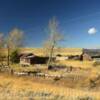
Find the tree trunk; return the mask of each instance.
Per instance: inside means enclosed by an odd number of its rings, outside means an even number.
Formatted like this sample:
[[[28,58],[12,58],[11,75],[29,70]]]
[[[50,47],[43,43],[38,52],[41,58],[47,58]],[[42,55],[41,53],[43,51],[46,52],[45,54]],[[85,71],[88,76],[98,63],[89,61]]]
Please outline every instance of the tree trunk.
[[[51,48],[49,58],[47,65],[47,66],[51,65],[52,61],[52,58],[55,45],[55,42],[54,42]]]
[[[10,61],[9,56],[10,54],[10,50],[9,46],[7,46],[8,52],[7,62],[8,68],[10,64],[9,61]]]

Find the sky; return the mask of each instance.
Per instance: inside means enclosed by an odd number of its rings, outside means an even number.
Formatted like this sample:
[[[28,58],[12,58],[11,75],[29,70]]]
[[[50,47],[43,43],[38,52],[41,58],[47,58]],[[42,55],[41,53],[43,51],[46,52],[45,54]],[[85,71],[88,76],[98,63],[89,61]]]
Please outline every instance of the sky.
[[[59,27],[60,33],[64,35],[64,40],[60,42],[59,46],[63,47],[82,48],[100,48],[100,0],[0,0],[0,33],[1,31],[4,35],[5,36],[14,28],[18,28],[24,31],[25,43],[27,47],[39,47],[43,46],[43,43],[47,38],[49,34],[46,30],[47,28],[48,30],[48,24],[49,20],[53,18],[55,16],[59,23]]]

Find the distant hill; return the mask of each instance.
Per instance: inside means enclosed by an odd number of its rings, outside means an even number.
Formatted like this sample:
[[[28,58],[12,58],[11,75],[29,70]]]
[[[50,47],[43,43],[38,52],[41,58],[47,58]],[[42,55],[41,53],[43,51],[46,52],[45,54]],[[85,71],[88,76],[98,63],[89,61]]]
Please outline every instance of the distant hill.
[[[82,54],[82,49],[80,48],[58,48],[60,49],[55,49],[55,54],[68,55],[78,55]],[[35,55],[39,55],[43,56],[45,53],[45,49],[41,48],[21,48],[20,51],[21,49],[21,53],[34,53]],[[1,49],[3,53],[4,51],[4,54],[7,54],[7,49]]]
[[[78,55],[82,54],[82,49],[80,48],[58,48],[60,49],[55,49],[55,54],[68,55]],[[33,53],[37,55],[44,55],[45,53],[45,49],[41,48],[22,48],[21,51],[22,52],[28,53],[29,52]]]

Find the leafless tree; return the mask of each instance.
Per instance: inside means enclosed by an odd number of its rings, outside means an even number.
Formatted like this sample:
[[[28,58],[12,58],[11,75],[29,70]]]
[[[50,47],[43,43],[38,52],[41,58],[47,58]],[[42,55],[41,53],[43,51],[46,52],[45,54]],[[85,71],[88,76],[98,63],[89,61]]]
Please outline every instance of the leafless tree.
[[[14,28],[14,29],[10,31],[8,36],[6,40],[8,41],[6,41],[8,53],[8,67],[9,65],[10,57],[9,59],[10,55],[10,54],[13,50],[20,49],[18,48],[22,47],[23,43],[23,31],[17,28]]]
[[[7,44],[9,45],[9,49],[10,48],[13,50],[18,48],[22,46],[23,44],[23,31],[17,28],[14,28],[14,29],[10,31],[7,41]]]
[[[3,59],[4,53],[3,49],[4,45],[4,40],[3,33],[0,33],[0,61],[3,65]]]
[[[51,65],[53,56],[54,56],[53,53],[54,55],[54,50],[56,47],[59,41],[61,41],[63,39],[63,35],[59,32],[58,25],[58,23],[55,17],[53,17],[49,22],[49,27],[48,25],[49,33],[49,38],[45,41],[44,45],[45,43],[45,47],[47,50],[48,53],[49,51],[49,59],[47,64],[48,66]]]
[[[4,41],[3,38],[3,33],[0,33],[0,48],[4,47],[3,46]]]

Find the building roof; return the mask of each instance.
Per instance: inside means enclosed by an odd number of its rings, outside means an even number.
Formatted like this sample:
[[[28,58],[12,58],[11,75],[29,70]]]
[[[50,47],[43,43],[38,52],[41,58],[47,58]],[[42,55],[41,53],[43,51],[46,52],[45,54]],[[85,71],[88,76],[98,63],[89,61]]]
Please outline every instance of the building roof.
[[[22,53],[20,57],[23,58],[31,58],[35,57],[35,55],[31,53],[24,53],[23,55]]]

